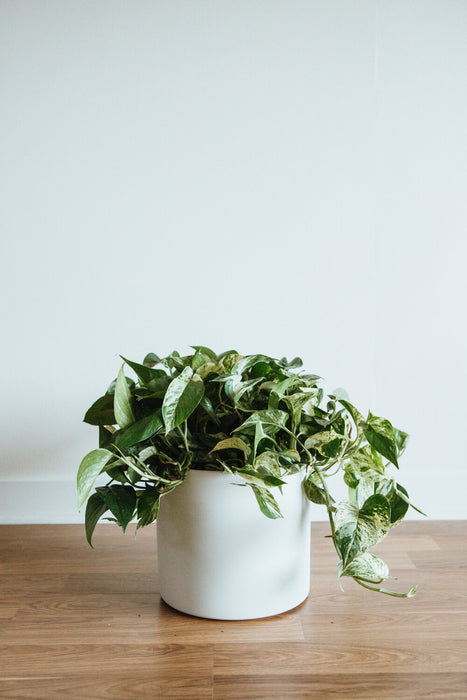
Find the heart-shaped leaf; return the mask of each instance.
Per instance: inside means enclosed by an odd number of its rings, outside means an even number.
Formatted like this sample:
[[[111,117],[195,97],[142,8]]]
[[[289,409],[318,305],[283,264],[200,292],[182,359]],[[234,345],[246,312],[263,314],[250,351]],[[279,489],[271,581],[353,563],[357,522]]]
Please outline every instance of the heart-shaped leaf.
[[[112,513],[124,531],[131,520],[136,506],[136,495],[134,490],[131,486],[119,485],[109,485],[111,486],[99,487],[95,490],[105,503],[107,507]]]
[[[129,426],[122,431],[119,432],[115,439],[115,445],[121,449],[124,450],[151,437],[163,429],[163,423],[159,413],[154,413],[139,420]]]
[[[146,365],[142,365],[131,361],[122,356],[120,356],[128,366],[132,368],[138,377],[141,383],[146,386],[153,380],[166,375],[165,371],[161,369],[154,369]]]
[[[88,497],[91,490],[98,475],[103,472],[110,459],[116,455],[106,449],[99,448],[92,451],[83,458],[79,467],[77,477],[78,505],[80,509]]]
[[[252,449],[239,437],[232,437],[219,441],[215,446],[210,452],[211,453],[219,450],[230,449],[234,449],[241,450],[244,454],[247,459]]]
[[[374,416],[370,412],[367,419],[363,426],[363,432],[370,445],[378,452],[398,468],[398,449],[393,427],[388,420]]]
[[[344,569],[340,561],[338,565],[338,572],[339,576],[350,576],[373,582],[380,583],[389,576],[389,569],[385,562],[373,554],[367,552],[357,557]]]
[[[249,485],[252,489],[254,493],[261,511],[267,517],[271,519],[277,519],[283,517],[280,511],[278,504],[269,490],[250,483]]]
[[[86,506],[85,517],[85,525],[86,537],[89,544],[92,548],[92,536],[97,523],[100,518],[108,509],[106,503],[98,493],[93,493],[89,499]]]
[[[115,416],[118,426],[122,429],[133,423],[135,419],[131,404],[131,395],[124,372],[124,366],[123,364],[118,373],[115,387],[114,400],[114,410]]]
[[[160,495],[156,488],[148,486],[143,492],[139,494],[137,504],[137,516],[138,520],[137,529],[145,526],[156,520],[159,511],[160,501]]]
[[[335,543],[341,556],[342,564],[344,569],[358,556],[364,553],[371,547],[382,540],[386,535],[390,526],[390,506],[386,497],[380,494],[376,494],[369,497],[360,509],[356,506],[346,501],[340,502],[337,506],[335,517]]]
[[[109,392],[95,401],[85,414],[83,421],[88,424],[101,426],[108,425],[114,425],[116,421],[114,413],[114,396]]]
[[[204,384],[199,375],[193,373],[192,367],[185,367],[181,374],[174,378],[166,391],[162,407],[162,415],[166,429],[165,433],[166,435],[190,416],[201,400],[204,394]]]

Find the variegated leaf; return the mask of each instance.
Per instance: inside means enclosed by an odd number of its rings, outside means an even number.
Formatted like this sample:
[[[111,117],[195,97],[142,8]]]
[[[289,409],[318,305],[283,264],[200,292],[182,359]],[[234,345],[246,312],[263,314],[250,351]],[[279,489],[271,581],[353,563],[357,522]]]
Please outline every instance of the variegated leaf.
[[[369,497],[360,509],[346,500],[338,503],[335,515],[335,544],[340,554],[344,569],[357,557],[382,540],[386,535],[390,526],[390,506],[386,497],[380,494],[376,494]]]

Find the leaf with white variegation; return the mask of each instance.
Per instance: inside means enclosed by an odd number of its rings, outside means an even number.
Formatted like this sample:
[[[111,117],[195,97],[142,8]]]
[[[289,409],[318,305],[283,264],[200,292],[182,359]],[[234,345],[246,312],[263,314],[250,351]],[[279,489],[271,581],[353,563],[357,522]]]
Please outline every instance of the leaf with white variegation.
[[[357,557],[382,540],[390,529],[390,506],[386,497],[380,494],[376,494],[369,497],[360,509],[346,500],[341,502],[337,505],[335,516],[335,540],[336,547],[341,557],[344,569]]]
[[[370,412],[366,421],[363,425],[363,432],[370,445],[380,454],[387,459],[398,468],[398,449],[393,427],[388,420],[374,416]]]
[[[162,415],[166,430],[166,435],[190,416],[204,396],[204,384],[199,375],[193,373],[193,369],[188,366],[183,369],[180,375],[174,378],[166,391],[162,407]]]
[[[357,557],[344,568],[341,561],[338,565],[338,573],[339,577],[345,576],[349,576],[373,582],[378,583],[389,577],[389,569],[386,563],[374,554],[367,552]]]
[[[322,486],[322,484],[318,474],[315,472],[311,472],[308,476],[303,483],[303,487],[307,498],[314,503],[322,505],[327,503],[326,494]]]
[[[280,509],[275,499],[269,489],[260,487],[250,483],[249,485],[252,489],[254,493],[261,511],[267,517],[271,519],[277,519],[283,517],[280,511]]]
[[[232,449],[241,450],[244,454],[247,459],[252,449],[241,438],[237,437],[232,437],[219,441],[210,452],[210,454],[214,452],[219,450]]]

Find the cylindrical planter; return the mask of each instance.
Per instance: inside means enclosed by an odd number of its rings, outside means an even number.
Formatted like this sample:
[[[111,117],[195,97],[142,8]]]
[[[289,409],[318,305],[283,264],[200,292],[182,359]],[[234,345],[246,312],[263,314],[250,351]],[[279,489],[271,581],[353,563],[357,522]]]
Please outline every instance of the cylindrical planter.
[[[253,492],[242,477],[224,472],[191,470],[182,484],[162,498],[157,521],[157,541],[161,598],[168,604],[180,611],[196,616],[226,620],[259,618],[274,615],[296,607],[308,597],[310,584],[310,508],[302,488],[303,474],[299,473],[288,477],[281,493],[277,487],[272,490],[284,517],[280,519],[269,519],[260,510]]]

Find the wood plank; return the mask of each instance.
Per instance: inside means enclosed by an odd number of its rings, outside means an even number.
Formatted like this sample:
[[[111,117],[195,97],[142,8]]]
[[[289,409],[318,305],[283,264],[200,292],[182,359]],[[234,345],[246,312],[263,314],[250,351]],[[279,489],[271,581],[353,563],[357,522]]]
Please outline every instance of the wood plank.
[[[137,673],[121,670],[106,674],[99,673],[97,669],[88,676],[74,675],[72,672],[60,677],[20,678],[15,677],[0,679],[0,698],[31,698],[35,700],[61,700],[68,698],[79,700],[136,700],[180,700],[185,699],[212,700],[212,680],[211,676],[201,677],[190,677],[182,672],[173,678],[165,677],[148,668]]]
[[[221,676],[215,678],[213,700],[236,700],[240,698],[244,700],[286,700],[293,698],[304,700],[325,700],[329,698],[348,698],[352,700],[395,700],[414,700],[414,698],[425,698],[451,700],[460,700],[466,697],[467,673],[448,673],[430,674],[428,681],[423,674],[403,674],[388,672],[379,674],[352,674],[331,676],[327,674],[317,675],[304,674],[288,676],[283,678],[276,676],[247,676],[243,677]]]
[[[23,604],[12,621],[4,626],[1,637],[2,643],[35,644],[40,643],[57,644],[85,643],[98,637],[104,645],[123,638],[128,643],[164,643],[179,642],[182,638],[185,643],[212,643],[220,641],[243,643],[246,637],[255,642],[268,642],[272,637],[284,641],[300,641],[305,638],[299,617],[287,613],[261,620],[231,621],[223,622],[193,617],[177,612],[162,602],[158,593],[144,595],[108,594],[74,595],[30,595],[27,602]]]
[[[238,645],[216,644],[214,648],[214,676],[285,676],[301,674],[331,676],[352,673],[386,673],[388,668],[397,669],[397,673],[414,673],[467,672],[467,658],[465,641],[454,640],[433,642],[427,647],[420,643],[418,636],[408,641],[402,630],[403,644],[383,632],[376,640],[374,634],[363,636],[354,635],[355,641],[350,644],[349,639],[341,627],[333,635],[327,636],[321,630],[317,630],[313,640],[307,643],[280,643],[272,642],[267,645],[254,645],[247,643],[242,647]]]

